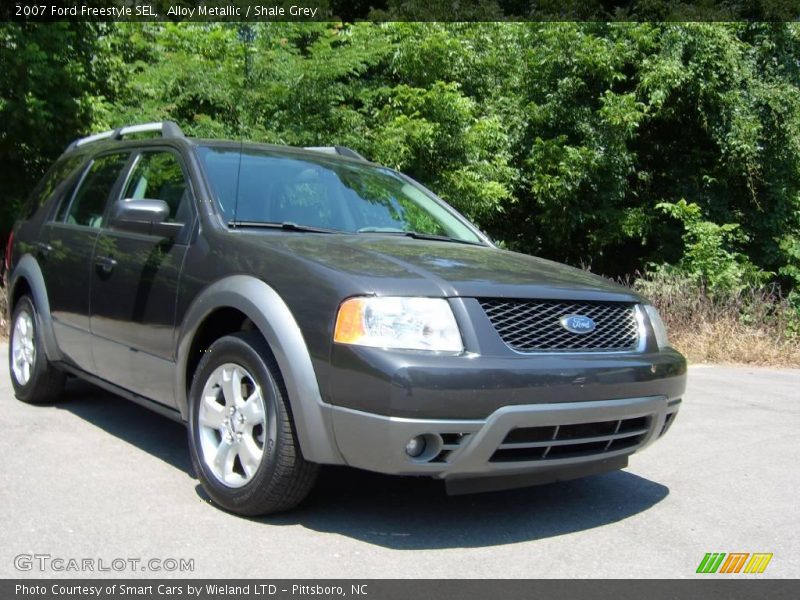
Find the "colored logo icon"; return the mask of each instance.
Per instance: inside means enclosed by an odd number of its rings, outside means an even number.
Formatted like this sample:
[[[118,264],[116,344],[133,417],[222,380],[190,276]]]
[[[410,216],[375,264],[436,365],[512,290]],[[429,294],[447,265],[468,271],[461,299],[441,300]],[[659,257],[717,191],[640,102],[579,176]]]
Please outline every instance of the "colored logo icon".
[[[766,569],[773,556],[773,553],[706,553],[697,568],[696,572],[706,574],[736,574],[740,573],[749,574],[758,574],[763,573]]]
[[[561,318],[560,320],[561,326],[572,333],[581,334],[589,333],[595,329],[596,325],[593,319],[582,315],[568,315]]]

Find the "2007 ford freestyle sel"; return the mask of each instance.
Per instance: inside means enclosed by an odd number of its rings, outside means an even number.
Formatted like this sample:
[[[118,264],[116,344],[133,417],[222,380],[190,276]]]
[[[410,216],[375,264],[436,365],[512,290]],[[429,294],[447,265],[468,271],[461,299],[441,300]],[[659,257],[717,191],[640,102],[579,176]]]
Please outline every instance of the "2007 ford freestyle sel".
[[[11,316],[10,371],[17,398],[34,403],[56,399],[68,375],[81,377],[187,424],[193,466],[209,496],[223,508],[246,516],[290,509],[307,496],[320,464],[346,465],[384,473],[442,478],[452,493],[504,488],[566,479],[625,467],[629,456],[665,433],[678,411],[685,388],[686,360],[670,346],[658,312],[634,292],[581,270],[500,249],[461,215],[413,180],[342,147],[303,149],[186,138],[174,122],[128,126],[73,142],[33,192],[28,213],[16,224],[7,254]]]

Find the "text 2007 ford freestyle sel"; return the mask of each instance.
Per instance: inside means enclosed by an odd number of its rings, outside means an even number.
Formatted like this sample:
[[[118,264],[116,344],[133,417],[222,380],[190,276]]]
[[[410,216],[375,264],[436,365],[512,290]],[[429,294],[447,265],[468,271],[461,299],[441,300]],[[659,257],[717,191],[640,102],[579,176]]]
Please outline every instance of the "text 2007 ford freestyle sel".
[[[26,402],[50,401],[59,394],[67,374],[83,378],[186,423],[194,467],[209,495],[223,508],[246,516],[289,509],[307,496],[320,464],[348,465],[377,472],[443,478],[451,492],[479,491],[565,479],[625,467],[628,457],[665,433],[678,411],[685,388],[686,361],[669,344],[657,311],[632,291],[572,267],[498,249],[466,219],[413,180],[340,147],[304,149],[188,139],[173,122],[126,127],[75,141],[33,192],[29,213],[15,228],[8,255],[11,315],[10,370],[17,397]],[[161,133],[156,137],[135,139],[140,132]]]

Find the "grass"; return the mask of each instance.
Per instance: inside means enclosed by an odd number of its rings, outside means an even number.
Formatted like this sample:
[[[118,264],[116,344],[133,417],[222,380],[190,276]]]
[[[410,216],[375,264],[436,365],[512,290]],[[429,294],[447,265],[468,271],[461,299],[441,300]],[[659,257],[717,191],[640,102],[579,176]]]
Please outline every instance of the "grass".
[[[668,329],[670,342],[693,363],[733,363],[762,366],[800,367],[800,311],[773,288],[745,287],[741,291],[722,294],[712,294],[705,287],[685,278],[672,277],[662,274],[642,276],[633,283],[633,287],[651,300],[659,310]]]

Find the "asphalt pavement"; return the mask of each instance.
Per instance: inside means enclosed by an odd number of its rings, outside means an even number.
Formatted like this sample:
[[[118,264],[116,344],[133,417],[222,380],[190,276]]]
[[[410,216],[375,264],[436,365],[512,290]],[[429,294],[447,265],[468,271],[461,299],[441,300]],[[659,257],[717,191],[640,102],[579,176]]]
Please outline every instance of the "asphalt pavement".
[[[0,577],[418,578],[591,578],[696,578],[696,568],[707,552],[774,553],[763,575],[733,575],[729,577],[800,577],[800,370],[715,366],[692,366],[682,410],[668,435],[633,458],[624,471],[541,487],[469,496],[447,497],[442,483],[427,479],[386,477],[344,468],[327,468],[307,502],[291,513],[259,519],[239,518],[214,508],[192,475],[184,427],[116,396],[73,380],[60,403],[33,407],[15,400],[7,371],[7,344],[0,345],[0,541]]]

